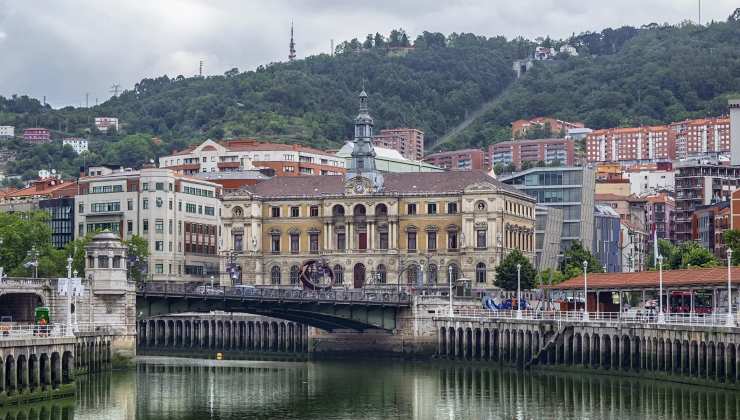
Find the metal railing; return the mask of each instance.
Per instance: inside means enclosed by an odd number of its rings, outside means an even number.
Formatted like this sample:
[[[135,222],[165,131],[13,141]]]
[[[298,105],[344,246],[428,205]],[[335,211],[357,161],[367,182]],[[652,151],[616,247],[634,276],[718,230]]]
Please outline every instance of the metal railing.
[[[65,324],[56,323],[56,324],[41,325],[29,324],[16,324],[0,325],[0,340],[10,340],[34,338],[65,337],[73,337],[74,335],[72,330]]]
[[[612,312],[589,312],[586,319],[582,311],[565,311],[507,310],[493,311],[482,309],[465,309],[461,308],[454,310],[452,318],[443,313],[440,318],[465,319],[473,319],[482,321],[506,319],[511,320],[545,321],[582,323],[599,322],[610,322],[624,324],[635,324],[700,326],[723,327],[730,326],[736,328],[740,326],[737,318],[733,314],[733,323],[728,326],[726,313],[703,314],[666,314],[660,319],[656,313]]]
[[[137,293],[142,295],[165,296],[176,296],[196,298],[221,298],[225,299],[289,301],[300,302],[351,303],[380,303],[387,304],[408,305],[411,297],[404,291],[399,292],[395,290],[334,290],[320,291],[292,288],[246,287],[236,287],[197,285],[188,284],[147,282],[137,285]]]

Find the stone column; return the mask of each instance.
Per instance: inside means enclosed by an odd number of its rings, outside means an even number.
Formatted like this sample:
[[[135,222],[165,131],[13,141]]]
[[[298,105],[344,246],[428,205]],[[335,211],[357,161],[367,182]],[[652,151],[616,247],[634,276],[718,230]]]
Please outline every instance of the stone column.
[[[346,225],[346,248],[349,252],[350,251],[354,249],[354,224],[349,222]]]

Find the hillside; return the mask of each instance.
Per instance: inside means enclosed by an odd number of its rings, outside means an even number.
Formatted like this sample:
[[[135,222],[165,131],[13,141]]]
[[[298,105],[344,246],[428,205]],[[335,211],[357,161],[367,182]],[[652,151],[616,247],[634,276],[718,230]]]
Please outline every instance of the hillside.
[[[652,26],[641,29],[613,54],[591,56],[587,54],[556,61],[539,63],[496,100],[493,106],[465,130],[439,148],[479,147],[510,138],[510,123],[516,119],[540,116],[551,116],[572,121],[584,121],[589,128],[600,128],[667,123],[684,119],[723,115],[727,112],[727,97],[740,91],[740,23],[733,21],[725,23],[714,23],[704,27],[688,24],[673,26]]]

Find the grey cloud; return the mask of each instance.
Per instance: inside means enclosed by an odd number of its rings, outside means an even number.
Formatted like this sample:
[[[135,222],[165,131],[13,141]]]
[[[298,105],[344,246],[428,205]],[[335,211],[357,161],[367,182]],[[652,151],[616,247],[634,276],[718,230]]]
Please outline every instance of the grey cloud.
[[[110,1],[91,0],[41,1],[0,1],[0,95],[25,94],[40,98],[45,95],[53,106],[83,105],[85,92],[104,101],[111,83],[117,82],[127,89],[142,78],[167,74],[171,76],[196,74],[199,59],[204,59],[206,74],[220,74],[234,66],[244,70],[286,58],[290,20],[295,21],[298,55],[302,56],[329,51],[330,38],[338,42],[376,32],[386,33],[401,26],[413,37],[424,30],[443,32],[471,32],[487,36],[504,35],[510,38],[520,35],[532,38],[542,36],[564,37],[574,33],[624,25],[638,26],[650,22],[676,22],[697,17],[697,0],[455,0],[443,1],[399,0],[352,1],[342,0],[202,1],[198,0]],[[733,0],[704,1],[704,20],[724,20],[737,5]]]

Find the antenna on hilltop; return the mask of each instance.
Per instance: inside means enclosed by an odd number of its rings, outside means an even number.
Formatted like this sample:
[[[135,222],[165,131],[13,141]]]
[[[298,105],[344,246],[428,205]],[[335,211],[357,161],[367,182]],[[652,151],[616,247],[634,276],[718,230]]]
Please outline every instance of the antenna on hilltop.
[[[293,22],[291,21],[290,37],[289,50],[289,55],[288,57],[289,61],[294,61],[296,57],[295,43],[294,40],[294,31]]]
[[[199,76],[202,77],[203,73],[203,68],[204,62],[205,61],[201,60],[199,62]]]
[[[117,96],[120,89],[120,84],[116,83],[114,83],[111,87],[109,91],[109,92],[113,94],[114,97]]]
[[[334,56],[334,39],[331,39],[330,44],[330,56]]]
[[[701,0],[698,0],[698,24],[701,25],[702,23],[702,18],[701,14],[702,10],[702,4]]]

